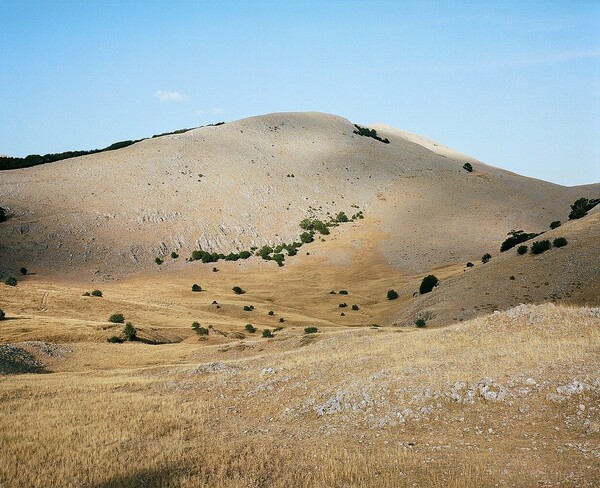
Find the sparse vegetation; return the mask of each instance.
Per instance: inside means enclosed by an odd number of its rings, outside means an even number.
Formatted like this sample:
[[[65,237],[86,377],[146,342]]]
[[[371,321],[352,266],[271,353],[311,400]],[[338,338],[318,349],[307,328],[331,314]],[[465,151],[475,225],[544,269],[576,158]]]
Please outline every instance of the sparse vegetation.
[[[6,209],[5,209],[2,207],[0,207],[0,222],[3,222],[7,220],[6,213]]]
[[[257,329],[251,324],[246,324],[245,329],[247,332],[251,333],[255,333]]]
[[[551,229],[555,229],[561,226],[561,222],[559,219],[558,221],[554,221],[550,223],[549,228]]]
[[[91,296],[98,297],[102,297],[103,295],[102,291],[100,290],[96,289],[91,292]]]
[[[108,320],[113,323],[124,323],[125,319],[123,314],[121,313],[115,313],[110,316]]]
[[[471,164],[467,162],[465,164],[464,162],[463,169],[464,169],[468,172],[472,172],[473,170],[473,168]]]
[[[341,303],[337,306],[340,308],[344,308],[347,307],[347,304],[345,303]]]
[[[21,267],[20,270],[19,270],[22,275],[27,275],[27,271],[28,272],[26,268],[25,267]]]
[[[123,343],[124,341],[120,337],[116,336],[112,336],[107,339],[108,344],[109,343]]]
[[[238,286],[234,286],[232,289],[235,294],[240,295],[246,293],[242,288]]]
[[[252,305],[244,305],[243,308],[244,311],[248,311],[249,312],[254,310],[254,306]]]
[[[475,265],[471,262],[467,262],[466,265],[467,268],[473,267]]]
[[[419,289],[419,293],[421,294],[425,294],[430,292],[434,289],[433,288],[437,286],[439,282],[438,278],[434,275],[426,275],[428,276],[424,277],[422,281]]]
[[[264,329],[262,332],[262,337],[265,338],[270,338],[274,337],[271,330],[269,329]]]
[[[284,323],[285,321],[283,317],[279,319],[279,323]]]
[[[274,311],[270,310],[268,313],[269,316],[273,316],[274,315]]]
[[[359,310],[359,306],[355,304],[354,303],[351,307],[351,308],[353,311],[357,311]]]
[[[350,293],[346,290],[341,290],[340,289],[339,294],[343,295],[347,295]]]
[[[492,256],[488,253],[487,253],[483,255],[481,259],[482,263],[484,263],[484,264],[490,261],[491,257]]]
[[[551,245],[549,240],[543,240],[539,241],[536,241],[532,243],[531,248],[531,253],[534,254],[540,254],[550,249]]]
[[[172,252],[171,252],[170,256],[172,257],[170,258],[177,259],[179,257],[178,253],[174,251]]]
[[[564,237],[559,237],[555,239],[554,239],[552,245],[553,243],[553,247],[557,247],[557,248],[566,246],[568,243],[567,239]]]
[[[10,276],[5,280],[5,284],[9,286],[17,286],[17,282],[16,278]]]
[[[398,298],[399,296],[397,292],[394,290],[392,289],[387,292],[387,299],[389,300],[393,300]]]
[[[194,321],[196,322],[193,322],[191,327],[194,332],[199,335],[204,336],[209,335],[209,329],[201,326],[200,322]]]
[[[416,327],[421,328],[426,326],[426,321],[422,318],[418,318],[415,322]]]
[[[318,332],[318,328],[314,326],[310,326],[305,328],[304,331],[305,334],[313,334]]]
[[[193,293],[194,292],[200,292],[202,291],[202,287],[199,285],[195,283],[196,284],[193,284],[191,289]]]
[[[161,258],[157,257],[155,258],[155,262],[157,265],[161,265],[163,264],[163,260]]]
[[[517,252],[519,255],[523,255],[527,253],[528,249],[528,246],[526,245],[522,245],[517,248]]]

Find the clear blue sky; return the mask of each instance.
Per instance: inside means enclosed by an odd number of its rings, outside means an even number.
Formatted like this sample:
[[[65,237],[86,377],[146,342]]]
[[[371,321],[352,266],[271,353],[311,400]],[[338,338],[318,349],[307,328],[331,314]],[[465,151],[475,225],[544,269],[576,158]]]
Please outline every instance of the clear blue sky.
[[[566,185],[600,182],[600,1],[429,2],[381,1],[108,1],[54,1],[0,0],[0,153],[14,156],[102,147],[119,140],[139,138],[168,131],[278,111],[320,111],[338,114],[360,124],[380,122],[429,137],[495,166]]]

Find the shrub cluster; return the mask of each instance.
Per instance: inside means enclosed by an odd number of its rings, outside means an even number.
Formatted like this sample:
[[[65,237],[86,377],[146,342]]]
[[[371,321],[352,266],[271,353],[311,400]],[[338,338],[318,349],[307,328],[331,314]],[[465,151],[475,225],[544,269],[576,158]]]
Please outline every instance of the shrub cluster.
[[[234,293],[240,295],[246,293],[242,288],[238,286],[234,286],[232,289]]]
[[[392,289],[387,292],[387,299],[389,300],[393,300],[398,298],[399,296],[399,294],[394,290]]]
[[[123,331],[125,338],[125,340],[130,341],[135,341],[137,338],[137,331],[131,322],[127,322]]]
[[[521,230],[516,231],[512,230],[506,235],[510,236],[501,244],[500,251],[502,252],[506,251],[512,248],[521,243],[534,238],[540,235],[539,233],[526,233]]]
[[[17,286],[17,282],[16,278],[10,276],[5,280],[5,284],[9,286]]]
[[[356,134],[357,134],[361,136],[370,137],[386,144],[389,144],[390,141],[386,138],[382,138],[378,136],[376,130],[362,127],[356,124],[355,123],[356,130],[352,131]]]
[[[483,255],[481,259],[482,263],[487,263],[491,259],[491,255],[488,253],[487,253]]]
[[[555,229],[561,226],[561,222],[560,220],[558,221],[554,221],[550,223],[549,228],[551,229]]]
[[[305,334],[313,334],[318,332],[318,328],[313,326],[309,326],[311,327],[306,327],[304,330]]]
[[[102,291],[97,289],[91,292],[91,296],[98,297],[102,297],[103,295]]]
[[[526,254],[528,250],[528,246],[524,245],[522,245],[517,248],[517,253],[520,255]]]
[[[114,313],[116,314],[112,314],[109,318],[109,321],[113,323],[124,323],[124,315],[121,313]]]
[[[272,338],[273,336],[273,335],[270,329],[264,329],[262,333],[262,337],[265,338]]]
[[[464,162],[463,169],[464,169],[468,172],[472,172],[473,170],[473,168],[471,164],[467,162],[465,164]]]
[[[201,292],[202,290],[201,286],[197,284],[193,284],[191,289],[193,293],[194,292]]]
[[[246,324],[245,329],[247,332],[251,333],[255,333],[257,329],[251,324]]]
[[[574,202],[571,206],[571,211],[569,215],[569,220],[578,219],[583,217],[588,214],[586,213],[600,203],[600,199],[593,199],[589,200],[586,198],[580,198]]]
[[[532,243],[531,248],[531,253],[534,254],[540,254],[550,249],[551,245],[549,240],[543,240],[539,241],[536,241]]]
[[[191,328],[199,335],[206,336],[204,335],[209,335],[209,329],[207,328],[202,327],[200,323],[196,321],[194,323],[193,321]]]

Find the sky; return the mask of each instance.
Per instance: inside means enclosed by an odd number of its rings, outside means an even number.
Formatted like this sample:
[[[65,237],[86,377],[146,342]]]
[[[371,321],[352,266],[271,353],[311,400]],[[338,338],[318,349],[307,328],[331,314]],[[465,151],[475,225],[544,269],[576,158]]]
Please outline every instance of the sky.
[[[492,165],[529,176],[569,186],[600,182],[600,2],[596,1],[308,1],[254,1],[0,0],[0,154],[20,156],[105,147],[116,141],[144,138],[158,133],[274,112],[315,111],[337,114],[360,124],[383,123],[430,138]]]

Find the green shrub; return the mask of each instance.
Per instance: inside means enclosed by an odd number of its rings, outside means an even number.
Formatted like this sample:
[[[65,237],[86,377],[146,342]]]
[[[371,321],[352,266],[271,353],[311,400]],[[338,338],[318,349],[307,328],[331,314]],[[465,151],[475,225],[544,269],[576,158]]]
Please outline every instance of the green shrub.
[[[355,125],[355,126],[357,130],[353,130],[354,134],[357,134],[361,136],[370,137],[386,144],[389,144],[390,141],[386,138],[382,138],[378,136],[376,130],[362,127],[356,124]]]
[[[486,263],[490,261],[491,257],[492,256],[488,253],[487,253],[483,255],[481,259],[482,263]]]
[[[6,279],[5,283],[6,285],[11,286],[17,286],[17,281],[15,277],[10,276]]]
[[[514,275],[511,275],[509,278],[509,280],[513,281],[517,279],[516,278]]]
[[[522,230],[516,231],[513,230],[508,233],[509,237],[501,244],[500,251],[503,252],[508,250],[512,248],[521,243],[534,238],[540,235],[539,233],[526,233]]]
[[[277,263],[280,267],[284,265],[285,256],[281,253],[274,253],[272,257],[272,260],[276,261]]]
[[[567,239],[563,237],[559,237],[553,240],[553,247],[563,247],[567,245],[568,243]]]
[[[571,211],[569,215],[569,220],[578,219],[583,217],[588,214],[586,213],[600,203],[600,199],[595,199],[589,200],[586,198],[580,198],[574,202],[571,206]]]
[[[171,252],[170,256],[172,257],[170,258],[177,259],[179,257],[178,252],[177,254],[174,250],[173,252]]]
[[[274,311],[270,310],[268,313],[269,316],[273,316],[274,315]]]
[[[191,289],[193,293],[194,292],[201,292],[202,290],[201,286],[197,284],[193,284]]]
[[[91,296],[98,297],[102,297],[103,295],[102,291],[96,289],[91,292]]]
[[[27,275],[27,271],[28,272],[26,268],[25,267],[21,267],[20,270],[19,270],[22,275]]]
[[[560,220],[558,221],[554,221],[549,224],[550,229],[555,229],[561,226],[561,222]]]
[[[467,262],[466,265],[467,268],[472,267],[475,265],[471,262]]]
[[[158,257],[155,258],[155,262],[158,266],[159,265],[163,264],[163,261]]]
[[[126,340],[129,341],[135,341],[137,338],[137,331],[131,322],[127,322],[123,331]]]
[[[4,320],[6,315],[5,316],[5,312],[1,309],[0,310],[0,320]]]
[[[357,311],[359,310],[359,306],[355,304],[353,304],[351,308],[353,311]]]
[[[240,295],[246,293],[242,288],[238,286],[234,286],[232,289],[234,293]]]
[[[124,315],[120,313],[114,313],[116,314],[112,314],[109,318],[109,321],[113,323],[124,323]]]
[[[252,311],[254,310],[254,306],[252,305],[244,305],[243,308],[244,311]]]
[[[202,327],[200,323],[196,321],[194,323],[193,321],[191,328],[199,335],[206,336],[204,335],[209,335],[209,329],[207,328]]]
[[[433,275],[429,275],[425,277],[424,277],[422,281],[419,289],[419,293],[422,294],[428,293],[432,291],[435,286],[439,283],[439,280]]]
[[[522,245],[517,248],[517,252],[519,255],[523,255],[527,253],[528,249],[528,246],[524,245]]]
[[[247,259],[251,257],[252,253],[246,250],[239,252],[239,258],[242,259]]]
[[[212,272],[216,272],[215,273],[219,271],[218,268],[214,267],[212,268]]]
[[[318,328],[313,326],[309,326],[311,327],[306,327],[304,330],[305,334],[313,334],[318,332]]]
[[[392,289],[387,292],[387,299],[389,300],[393,300],[398,298],[399,296],[397,292],[394,290]]]
[[[550,249],[551,245],[549,240],[544,240],[540,241],[537,241],[532,243],[531,249],[531,253],[534,254],[540,254]]]
[[[473,168],[471,164],[467,162],[465,164],[464,162],[463,169],[464,169],[468,172],[472,172],[473,170]]]
[[[2,222],[6,221],[6,210],[4,208],[0,207],[0,222]]]
[[[310,243],[314,241],[313,235],[315,235],[311,232],[303,232],[300,236],[302,243]]]
[[[107,342],[112,343],[120,343],[124,342],[123,339],[122,339],[117,336],[112,336],[107,339]]]
[[[346,290],[341,290],[340,289],[339,294],[343,295],[347,295],[350,293]]]
[[[82,296],[87,297],[91,296],[90,295],[90,293],[86,291],[86,292],[83,293]]]
[[[344,223],[349,221],[349,220],[344,211],[340,212],[336,215],[336,221],[340,223]]]
[[[347,304],[345,303],[341,303],[337,306],[340,308],[344,308],[347,307]]]
[[[284,323],[285,321],[283,317],[279,319],[279,323]]]
[[[270,329],[264,329],[262,333],[262,337],[265,338],[272,338],[273,336],[273,335]]]
[[[422,318],[418,318],[415,322],[416,327],[417,327],[421,328],[426,326],[426,321]]]
[[[245,329],[247,332],[251,333],[255,333],[257,329],[251,324],[246,324]]]

